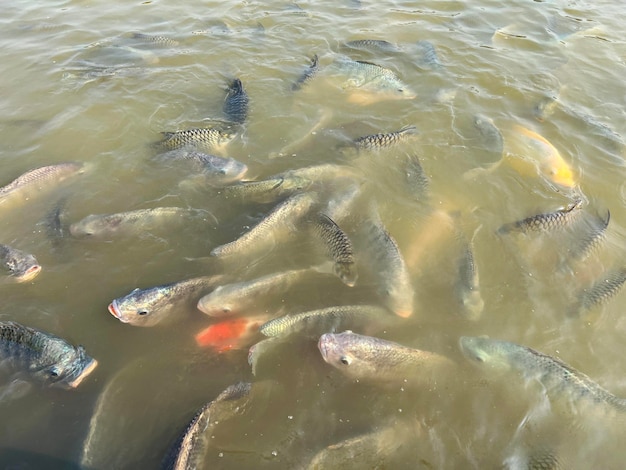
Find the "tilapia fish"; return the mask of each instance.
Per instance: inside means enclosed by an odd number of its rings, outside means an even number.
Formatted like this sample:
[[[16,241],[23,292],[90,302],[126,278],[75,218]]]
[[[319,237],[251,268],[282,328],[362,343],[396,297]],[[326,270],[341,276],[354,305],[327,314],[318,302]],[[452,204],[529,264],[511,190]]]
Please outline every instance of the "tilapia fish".
[[[70,232],[72,236],[77,237],[103,238],[134,235],[138,235],[161,228],[174,225],[181,225],[195,217],[204,220],[212,217],[209,213],[200,210],[171,207],[159,207],[161,208],[143,209],[112,214],[102,214],[90,215],[79,221],[70,225]]]
[[[292,90],[294,91],[298,90],[308,83],[320,70],[318,57],[316,53],[311,60],[311,64],[302,74],[296,81],[292,86]]]
[[[33,255],[14,248],[7,245],[0,244],[0,264],[8,277],[17,282],[26,282],[35,278],[41,271],[41,267]]]
[[[262,203],[268,203],[276,201],[285,195],[292,195],[300,189],[289,190],[282,186],[286,180],[282,177],[276,177],[260,181],[242,181],[238,183],[221,188],[219,192],[225,199],[234,199],[244,201],[254,201]]]
[[[455,292],[461,304],[463,314],[467,319],[476,320],[481,316],[484,306],[484,302],[480,293],[479,276],[474,257],[472,243],[466,239],[464,235],[459,234],[458,238],[461,250],[461,254],[458,263],[458,278],[455,288]]]
[[[319,212],[313,221],[313,229],[318,238],[325,247],[334,264],[334,272],[343,283],[351,287],[355,285],[358,276],[356,268],[352,243],[347,234],[328,216]]]
[[[357,138],[354,142],[355,147],[359,150],[365,150],[369,151],[374,150],[378,150],[391,147],[403,142],[407,141],[417,133],[417,130],[415,126],[410,125],[404,127],[397,131],[388,133],[380,133]]]
[[[97,366],[97,361],[86,354],[82,346],[75,347],[59,337],[10,321],[0,323],[0,364],[7,365],[12,371],[25,373],[33,379],[48,385],[58,386],[69,389],[77,387]]]
[[[224,280],[224,276],[217,275],[195,278],[145,289],[135,289],[127,295],[113,300],[108,307],[109,312],[123,323],[127,323],[134,326],[142,326],[147,327],[172,321],[180,316],[176,314],[181,308],[181,304],[194,303],[205,292]]]
[[[421,40],[416,43],[416,48],[420,57],[419,56],[418,61],[419,65],[425,68],[432,69],[438,69],[442,68],[441,62],[434,46],[430,41],[425,40]]]
[[[341,333],[326,333],[321,336],[318,343],[318,348],[324,361],[339,370],[348,377],[359,380],[390,381],[400,381],[406,379],[412,382],[429,381],[433,374],[453,365],[452,361],[445,357],[432,352],[407,347],[394,342],[374,337],[361,335],[348,330]]]
[[[495,125],[492,119],[479,114],[473,117],[473,122],[474,126],[478,131],[485,147],[496,154],[500,158],[502,157],[504,146],[504,140],[501,132]]]
[[[232,158],[226,158],[200,152],[187,148],[182,148],[163,153],[157,158],[162,162],[167,162],[178,161],[187,163],[192,170],[199,172],[208,184],[219,185],[229,184],[242,179],[248,169],[246,165]]]
[[[581,214],[582,200],[577,200],[571,204],[554,212],[535,215],[518,221],[505,224],[498,229],[498,233],[505,234],[512,232],[519,232],[526,233],[531,232],[550,231],[564,228],[570,226]]]
[[[541,383],[550,400],[567,400],[575,406],[582,406],[586,403],[591,405],[598,409],[621,413],[626,412],[626,399],[619,398],[607,391],[587,376],[561,361],[560,360],[527,347],[506,341],[493,339],[485,337],[460,337],[460,346],[462,353],[471,361],[482,367],[498,370],[513,370],[529,381],[535,380]]]
[[[422,167],[418,155],[409,155],[404,166],[405,180],[410,197],[417,202],[428,202],[429,197],[428,192],[430,181]]]
[[[227,93],[223,107],[223,111],[227,118],[232,121],[241,124],[245,122],[248,114],[249,102],[249,98],[243,87],[241,80],[236,77],[229,86],[228,93]]]
[[[293,196],[283,202],[276,207],[260,222],[236,240],[213,249],[210,254],[217,257],[226,256],[252,251],[261,251],[270,244],[276,243],[286,238],[291,234],[296,232],[298,223],[304,218],[316,202],[317,196],[312,193],[301,193]]]
[[[170,450],[163,462],[162,470],[187,470],[203,468],[203,462],[210,445],[210,433],[213,426],[219,422],[223,422],[241,413],[245,406],[252,388],[250,383],[239,382],[228,387],[213,400],[202,407],[196,414]]]
[[[567,314],[572,317],[577,317],[595,307],[608,303],[621,289],[626,281],[626,268],[618,268],[607,273],[588,288],[583,289],[578,295],[576,301]]]
[[[213,127],[197,128],[172,132],[163,132],[163,140],[159,143],[162,148],[170,150],[177,149],[184,147],[195,147],[210,151],[223,149],[235,136],[235,131],[224,126],[211,126]]]
[[[341,327],[348,327],[354,324],[369,326],[382,324],[388,321],[390,316],[387,310],[381,307],[368,305],[345,305],[326,308],[282,316],[269,321],[260,327],[260,332],[264,335],[270,337],[286,336],[294,333],[301,332],[320,334],[329,331],[333,331]]]
[[[38,168],[27,172],[17,178],[5,186],[0,188],[0,205],[13,203],[18,204],[22,204],[53,189],[59,184],[66,179],[83,172],[84,167],[81,163],[67,162]]]

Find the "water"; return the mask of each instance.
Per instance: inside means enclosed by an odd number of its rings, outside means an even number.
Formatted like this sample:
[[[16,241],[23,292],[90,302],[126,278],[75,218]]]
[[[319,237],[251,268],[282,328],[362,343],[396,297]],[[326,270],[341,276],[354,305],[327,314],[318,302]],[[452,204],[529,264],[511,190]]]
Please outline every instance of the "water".
[[[99,395],[106,389],[92,464],[94,468],[154,468],[197,409],[235,381],[270,380],[269,392],[243,414],[217,428],[206,468],[298,468],[324,446],[406,419],[421,426],[419,443],[397,453],[396,468],[485,468],[522,458],[529,440],[524,422],[542,423],[534,438],[573,458],[573,465],[618,468],[625,457],[619,438],[591,418],[566,415],[545,419],[547,403],[540,390],[515,380],[482,373],[462,358],[456,345],[460,335],[487,335],[524,344],[564,360],[618,395],[626,395],[623,337],[626,327],[621,315],[624,293],[591,315],[575,321],[564,316],[575,290],[623,260],[624,202],[624,48],[620,21],[625,9],[617,2],[493,2],[378,2],[345,0],[261,5],[249,2],[172,3],[150,2],[50,2],[43,6],[24,1],[5,6],[0,31],[4,72],[0,78],[2,184],[35,167],[66,161],[88,162],[93,170],[49,197],[6,213],[0,228],[0,241],[35,254],[44,268],[38,278],[26,285],[3,285],[0,318],[34,326],[84,345],[100,366],[75,392],[36,389],[23,398],[1,404],[0,458],[8,463],[30,462],[31,468],[68,468],[79,463]],[[121,324],[106,311],[107,303],[137,287],[146,287],[214,272],[215,266],[198,260],[214,247],[233,239],[269,209],[266,205],[238,205],[207,191],[188,191],[150,160],[160,132],[196,127],[209,118],[222,118],[222,104],[228,81],[239,76],[252,100],[246,132],[227,147],[227,154],[249,165],[249,177],[260,179],[281,171],[321,163],[344,163],[351,160],[335,149],[342,139],[416,125],[420,134],[412,148],[431,180],[430,195],[434,208],[455,213],[468,238],[473,237],[485,310],[479,322],[464,321],[452,296],[456,273],[453,237],[437,236],[413,265],[417,307],[413,317],[378,335],[412,346],[435,351],[459,361],[459,374],[432,391],[405,387],[403,381],[385,386],[350,382],[322,361],[313,339],[294,338],[261,359],[257,379],[251,374],[245,349],[218,355],[194,346],[193,335],[210,323],[201,313],[183,311],[173,327],[144,329]],[[501,224],[568,204],[571,193],[535,175],[521,175],[506,165],[466,180],[464,172],[497,161],[471,123],[477,113],[490,117],[506,136],[515,123],[536,131],[552,143],[572,167],[589,209],[612,211],[605,246],[571,275],[553,270],[559,241],[543,244],[527,238],[517,245],[494,235]],[[53,247],[40,222],[58,197],[65,195],[71,222],[87,215],[169,205],[207,209],[220,221],[217,228],[190,227],[186,231],[104,242],[72,239]],[[290,87],[317,53],[323,66],[332,61],[346,41],[364,38],[383,39],[403,46],[406,52],[392,55],[352,51],[350,56],[388,66],[419,94],[415,100],[383,101],[362,106],[349,103],[342,91],[317,81],[295,94]],[[398,155],[393,153],[357,160],[372,181],[371,196],[381,203],[383,220],[404,253],[412,253],[421,230],[436,230],[437,220],[421,205],[407,202]],[[287,298],[261,302],[266,310],[288,312],[373,299],[366,281],[352,289],[328,281]],[[262,259],[229,268],[240,280],[279,270],[298,267],[305,242],[278,247]],[[433,42],[443,67],[431,69],[409,47],[421,39]],[[130,32],[167,36],[179,44],[156,46],[131,41]],[[532,110],[546,96],[559,97],[555,111],[539,123]],[[313,136],[306,137],[321,119],[326,119]]]

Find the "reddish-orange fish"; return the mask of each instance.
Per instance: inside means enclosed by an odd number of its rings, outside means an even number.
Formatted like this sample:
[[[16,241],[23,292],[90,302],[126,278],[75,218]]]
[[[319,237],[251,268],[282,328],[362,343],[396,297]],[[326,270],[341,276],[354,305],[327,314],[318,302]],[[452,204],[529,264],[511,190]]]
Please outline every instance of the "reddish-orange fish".
[[[197,344],[202,347],[210,347],[219,353],[235,349],[239,349],[250,346],[251,338],[258,333],[259,327],[270,318],[266,315],[261,316],[245,317],[231,319],[214,324],[196,334],[195,339]]]

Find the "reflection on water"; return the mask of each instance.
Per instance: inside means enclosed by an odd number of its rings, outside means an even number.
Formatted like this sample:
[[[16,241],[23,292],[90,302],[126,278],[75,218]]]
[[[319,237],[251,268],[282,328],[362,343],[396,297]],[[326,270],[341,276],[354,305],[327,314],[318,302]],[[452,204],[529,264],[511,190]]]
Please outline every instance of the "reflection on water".
[[[577,317],[568,314],[579,299],[589,299],[598,280],[623,269],[624,89],[624,49],[619,20],[624,12],[619,2],[425,2],[342,1],[288,3],[213,2],[200,8],[190,3],[62,2],[5,6],[0,34],[5,72],[0,78],[2,186],[30,169],[65,162],[89,163],[89,171],[20,207],[3,207],[0,242],[35,255],[43,270],[28,284],[1,284],[0,320],[12,320],[50,332],[83,346],[100,364],[76,391],[38,389],[2,402],[1,462],[51,468],[119,468],[156,467],[197,410],[237,381],[264,382],[264,393],[243,412],[214,427],[205,468],[301,468],[314,459],[336,462],[352,452],[372,452],[393,468],[522,468],[529,462],[548,465],[558,459],[565,468],[620,468],[623,458],[621,421],[576,405],[562,406],[538,382],[475,367],[459,352],[459,337],[484,335],[526,345],[567,362],[618,396],[624,395],[622,292],[619,288]],[[106,311],[109,302],[133,290],[201,276],[226,273],[234,283],[315,264],[318,274],[285,293],[244,302],[243,316],[253,318],[303,312],[335,305],[384,304],[394,287],[370,261],[386,258],[358,238],[367,230],[374,201],[386,230],[405,259],[414,295],[412,316],[394,316],[373,335],[443,355],[456,362],[456,372],[441,374],[437,387],[417,387],[401,376],[387,384],[353,381],[323,362],[314,336],[294,334],[265,349],[251,374],[247,348],[264,337],[248,330],[237,348],[220,353],[196,344],[195,336],[216,321],[193,308],[181,307],[170,324],[141,329],[122,323]],[[161,133],[204,127],[233,113],[223,102],[234,79],[241,79],[250,107],[234,139],[214,152],[247,165],[246,179],[260,181],[277,174],[284,195],[247,198],[233,190],[183,180],[190,174],[156,160]],[[280,200],[306,186],[353,240],[358,277],[352,288],[331,275],[328,258],[310,238],[313,232],[293,225],[299,236],[268,241],[252,257],[209,258],[210,251],[237,238],[264,218]],[[211,222],[100,240],[72,238],[66,227],[91,214],[110,214],[160,207],[200,208]],[[554,233],[498,234],[501,225],[565,207],[581,199],[583,220]],[[363,91],[361,80],[372,79],[354,60],[377,63],[404,86],[402,98]],[[396,131],[414,125],[418,133],[398,145],[376,150],[355,148],[354,141],[366,135]],[[458,293],[460,273],[480,286],[481,314],[467,315]],[[287,171],[322,164],[342,165],[340,179],[317,174],[304,183]],[[325,447],[338,443],[336,456],[315,456]],[[352,66],[347,80],[340,63]]]

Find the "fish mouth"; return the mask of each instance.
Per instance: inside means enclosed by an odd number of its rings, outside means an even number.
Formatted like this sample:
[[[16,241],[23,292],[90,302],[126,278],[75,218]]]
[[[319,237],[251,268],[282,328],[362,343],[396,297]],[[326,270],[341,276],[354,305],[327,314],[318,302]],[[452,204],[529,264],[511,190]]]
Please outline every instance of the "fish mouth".
[[[21,283],[23,282],[27,282],[33,279],[41,272],[42,268],[40,265],[34,265],[29,268],[22,274],[21,275],[16,277],[17,282]]]
[[[77,387],[98,365],[98,361],[92,358],[91,360],[78,377],[77,377],[72,381],[67,383],[67,386],[73,389]]]
[[[325,362],[328,362],[328,356],[329,350],[328,352],[327,335],[323,334],[320,338],[318,342],[318,348]]]
[[[114,300],[108,305],[108,311],[115,317],[120,321],[124,323],[128,323],[129,322],[125,319],[124,319],[118,306],[117,307],[117,302],[118,301]]]

